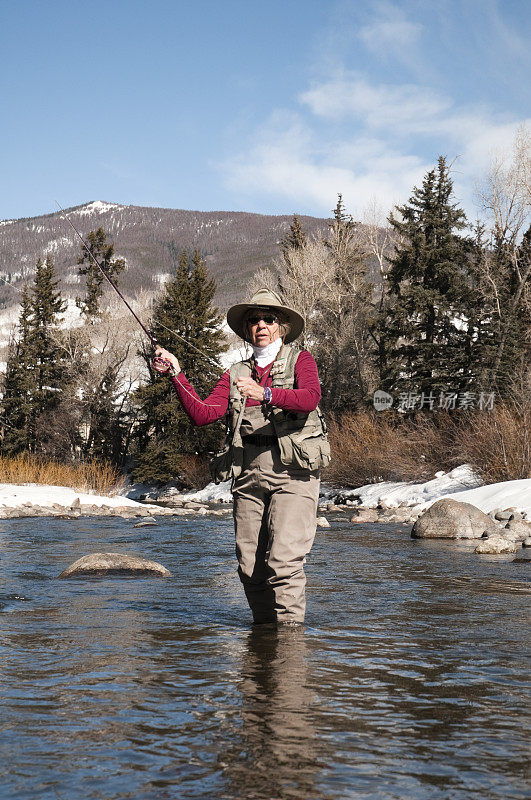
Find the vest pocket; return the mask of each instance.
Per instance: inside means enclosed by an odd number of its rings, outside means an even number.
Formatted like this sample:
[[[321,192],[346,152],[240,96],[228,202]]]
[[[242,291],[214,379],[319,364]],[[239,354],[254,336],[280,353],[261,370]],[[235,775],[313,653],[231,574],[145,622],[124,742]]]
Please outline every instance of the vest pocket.
[[[312,471],[326,467],[330,461],[330,443],[320,432],[319,434],[299,440],[292,438],[293,458],[293,464],[304,469]]]

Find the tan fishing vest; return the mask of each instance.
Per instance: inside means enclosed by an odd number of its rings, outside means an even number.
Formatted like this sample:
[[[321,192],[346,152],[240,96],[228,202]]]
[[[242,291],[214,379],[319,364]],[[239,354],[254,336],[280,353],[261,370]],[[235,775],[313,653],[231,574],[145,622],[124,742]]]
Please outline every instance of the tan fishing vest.
[[[260,406],[242,410],[243,399],[235,384],[236,378],[252,376],[252,360],[248,359],[232,365],[229,372],[230,387],[228,415],[230,435],[229,440],[232,435],[232,463],[231,476],[236,477],[240,474],[243,463],[243,432],[277,436],[281,461],[286,466],[313,471],[327,465],[330,460],[330,448],[326,433],[326,427],[323,416],[318,408],[310,413],[290,412],[271,406]],[[295,364],[300,351],[294,347],[282,345],[270,372],[273,388],[293,389],[295,376]]]

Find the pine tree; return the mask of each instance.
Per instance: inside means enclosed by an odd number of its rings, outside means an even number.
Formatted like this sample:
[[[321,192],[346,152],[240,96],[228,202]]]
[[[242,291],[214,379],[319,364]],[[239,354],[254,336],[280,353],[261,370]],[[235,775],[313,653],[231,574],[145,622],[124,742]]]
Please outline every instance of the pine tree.
[[[453,188],[446,159],[440,157],[436,168],[427,173],[420,188],[415,188],[408,204],[397,207],[400,217],[391,214],[389,222],[402,242],[391,259],[387,276],[388,298],[385,315],[380,319],[379,332],[386,356],[381,361],[381,383],[387,391],[422,393],[465,390],[473,387],[476,375],[469,345],[475,333],[470,326],[470,312],[479,302],[472,283],[470,263],[472,250],[471,241],[457,234],[467,225],[464,212],[451,202]]]
[[[29,337],[31,352],[34,358],[35,388],[33,399],[34,412],[36,416],[50,411],[57,406],[64,385],[63,366],[63,352],[60,346],[57,328],[59,317],[66,307],[57,288],[59,281],[55,279],[53,261],[49,255],[44,263],[40,258],[37,262],[30,306],[31,310]],[[34,432],[37,440],[39,432]]]
[[[290,228],[281,241],[280,245],[282,253],[285,259],[287,251],[294,249],[299,250],[303,248],[307,242],[307,238],[299,218],[296,214],[294,214],[292,223],[290,224]],[[287,260],[287,266],[289,266],[289,260]]]
[[[96,265],[83,246],[82,253],[77,262],[79,266],[78,274],[86,278],[86,293],[84,299],[76,297],[76,304],[88,321],[93,322],[101,313],[99,305],[103,292],[103,282],[106,280],[102,272]],[[125,269],[125,262],[124,258],[114,259],[114,244],[107,241],[107,236],[103,228],[99,227],[96,231],[91,231],[87,237],[87,243],[94,257],[99,263],[107,275],[114,281],[118,274]]]
[[[54,264],[49,256],[44,263],[39,257],[37,262],[35,276],[31,294],[25,285],[22,295],[21,311],[16,339],[11,343],[4,385],[3,412],[6,425],[3,446],[3,451],[12,455],[21,451],[42,452],[43,442],[49,435],[47,420],[51,418],[59,405],[66,384],[63,368],[63,353],[60,343],[60,334],[57,328],[58,316],[64,311],[64,305],[57,287],[58,283],[54,276]]]
[[[295,213],[288,233],[286,233],[280,243],[280,247],[284,264],[285,274],[278,277],[278,290],[282,298],[283,297],[289,296],[292,282],[296,278],[295,271],[293,267],[293,253],[303,251],[307,243],[307,238],[297,215]]]
[[[163,295],[155,307],[151,329],[156,340],[164,347],[176,355],[184,372],[200,396],[207,395],[220,373],[214,369],[208,359],[217,360],[226,347],[225,336],[220,332],[221,316],[212,303],[215,292],[215,281],[208,276],[206,265],[196,249],[191,256],[184,250],[179,256],[175,277],[165,285]],[[149,369],[149,382],[138,389],[135,399],[139,410],[139,423],[137,429],[137,466],[134,477],[141,480],[169,481],[178,477],[180,465],[184,456],[216,449],[221,435],[221,425],[211,425],[201,429],[195,429],[176,399],[169,381],[151,370],[152,352],[146,349],[142,354]]]
[[[23,285],[21,307],[17,332],[9,346],[5,377],[3,381],[2,420],[3,433],[2,442],[2,454],[10,456],[30,450],[33,440],[33,399],[35,391],[35,361],[32,349],[30,316],[31,312],[31,302],[27,285]]]

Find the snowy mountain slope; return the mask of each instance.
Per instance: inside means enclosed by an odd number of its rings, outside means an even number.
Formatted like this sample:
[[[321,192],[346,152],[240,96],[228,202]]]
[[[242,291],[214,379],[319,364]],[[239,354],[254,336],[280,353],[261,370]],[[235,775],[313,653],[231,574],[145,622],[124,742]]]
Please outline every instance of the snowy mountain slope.
[[[120,284],[131,298],[140,291],[157,292],[163,279],[173,272],[180,250],[198,248],[206,259],[209,269],[216,279],[218,287],[217,303],[223,310],[241,296],[242,289],[259,266],[268,266],[279,254],[279,242],[287,231],[292,220],[291,216],[270,216],[240,212],[204,212],[119,205],[98,200],[65,211],[83,235],[101,226],[115,245],[116,255],[127,260],[126,272],[120,276]],[[77,259],[80,253],[80,242],[58,210],[45,216],[0,222],[0,308],[18,304],[20,297],[13,287],[20,289],[26,280],[31,281],[37,258],[50,254],[53,258],[64,295],[74,297],[78,292]],[[307,234],[323,234],[327,232],[327,220],[310,217],[300,217]]]

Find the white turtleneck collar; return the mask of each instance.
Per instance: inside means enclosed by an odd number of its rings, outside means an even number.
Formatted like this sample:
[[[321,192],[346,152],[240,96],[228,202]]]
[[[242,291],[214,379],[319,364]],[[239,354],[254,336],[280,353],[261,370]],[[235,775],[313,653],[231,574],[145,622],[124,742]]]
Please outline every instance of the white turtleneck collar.
[[[273,362],[281,348],[283,342],[281,336],[277,339],[265,346],[258,346],[252,345],[255,362],[261,368]]]

